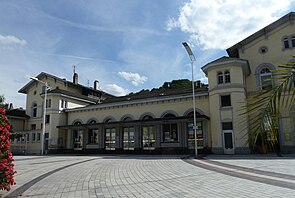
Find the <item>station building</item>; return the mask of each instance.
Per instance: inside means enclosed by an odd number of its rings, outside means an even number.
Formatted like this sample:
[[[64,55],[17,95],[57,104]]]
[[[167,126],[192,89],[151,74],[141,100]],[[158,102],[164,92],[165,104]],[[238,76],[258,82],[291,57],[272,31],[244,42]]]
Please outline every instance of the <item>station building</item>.
[[[41,143],[43,137],[45,151],[51,153],[165,153],[194,153],[194,142],[192,97],[192,88],[177,89],[169,88],[143,93],[132,94],[121,97],[117,97],[99,90],[99,82],[95,81],[93,87],[86,87],[78,84],[78,73],[74,74],[73,81],[69,81],[47,73],[41,72],[36,78],[43,82],[47,82],[49,87],[46,104],[44,102],[44,84],[33,79],[18,91],[27,95],[26,104],[26,113],[25,130],[15,131],[24,134],[23,138],[12,142],[11,146],[12,150],[25,145],[27,153],[40,153]],[[208,86],[195,81],[195,94],[197,118],[197,146],[200,152],[207,152],[219,154],[244,154],[251,153],[253,147],[248,142],[249,127],[244,125],[249,121],[249,117],[241,112],[246,103],[246,99],[251,96],[254,92],[267,86],[272,86],[275,82],[268,80],[271,76],[270,70],[276,69],[278,65],[284,64],[294,60],[295,48],[295,13],[291,12],[269,25],[227,49],[228,56],[222,57],[203,66],[202,69],[208,78]],[[294,111],[286,112],[280,116],[279,137],[280,150],[284,152],[295,152],[295,107]],[[43,113],[44,105],[46,105],[46,122],[43,127]],[[41,132],[45,126],[45,135]]]

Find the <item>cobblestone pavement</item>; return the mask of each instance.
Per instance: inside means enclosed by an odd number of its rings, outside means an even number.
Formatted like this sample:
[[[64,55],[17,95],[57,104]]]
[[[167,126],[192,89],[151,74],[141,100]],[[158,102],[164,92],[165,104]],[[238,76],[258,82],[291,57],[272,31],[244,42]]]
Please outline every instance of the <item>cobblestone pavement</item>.
[[[15,168],[18,172],[16,178],[17,185],[12,190],[9,194],[2,192],[2,196],[11,197],[128,197],[242,197],[295,197],[295,181],[294,172],[295,158],[272,158],[268,160],[231,158],[208,157],[204,160],[186,159],[180,159],[181,156],[129,156],[116,156],[15,156]],[[272,180],[276,182],[266,182],[263,180]],[[246,167],[242,171],[239,167]],[[248,173],[249,177],[245,177]],[[235,174],[228,174],[232,172]]]

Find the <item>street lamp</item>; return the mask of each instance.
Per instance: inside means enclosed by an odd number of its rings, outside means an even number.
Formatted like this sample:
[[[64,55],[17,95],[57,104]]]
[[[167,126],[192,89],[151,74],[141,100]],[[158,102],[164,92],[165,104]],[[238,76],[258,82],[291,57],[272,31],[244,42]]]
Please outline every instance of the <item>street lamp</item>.
[[[194,77],[193,62],[196,61],[195,57],[190,47],[187,42],[184,42],[182,43],[188,54],[191,61],[192,77],[192,83],[193,105],[193,118],[194,120],[193,127],[195,139],[195,156],[197,159],[198,154],[197,145],[197,134],[196,117],[196,111],[195,96],[194,81]]]
[[[46,120],[46,108],[47,92],[47,88],[49,88],[48,84],[46,83],[48,82],[44,82],[35,77],[33,77],[29,78],[35,81],[39,82],[45,85],[44,98],[43,113],[43,126],[42,131],[41,146],[41,155],[45,154],[44,153],[44,144],[45,132],[46,128],[45,130],[46,122],[45,124]]]

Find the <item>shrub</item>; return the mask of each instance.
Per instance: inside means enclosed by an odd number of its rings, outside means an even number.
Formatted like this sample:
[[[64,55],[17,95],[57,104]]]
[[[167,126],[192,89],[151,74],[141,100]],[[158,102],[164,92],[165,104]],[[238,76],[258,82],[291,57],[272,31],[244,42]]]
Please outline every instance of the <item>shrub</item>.
[[[14,174],[15,174],[13,161],[14,161],[12,154],[10,150],[10,134],[9,129],[10,131],[10,125],[8,124],[8,120],[6,116],[5,115],[5,110],[1,108],[0,109],[0,190],[5,190],[9,191],[11,187],[11,186],[16,184],[14,181]]]

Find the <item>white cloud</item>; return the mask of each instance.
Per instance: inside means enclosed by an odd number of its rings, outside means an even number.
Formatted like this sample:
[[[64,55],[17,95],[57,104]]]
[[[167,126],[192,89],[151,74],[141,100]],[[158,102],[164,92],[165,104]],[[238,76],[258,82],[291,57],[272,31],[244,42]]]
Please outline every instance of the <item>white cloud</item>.
[[[141,76],[137,73],[126,72],[124,71],[122,72],[118,72],[118,75],[128,81],[131,81],[134,86],[138,86],[140,84],[144,84],[144,82],[146,82],[148,78],[145,76]]]
[[[127,89],[125,89],[115,84],[108,84],[104,86],[103,89],[106,92],[112,94],[116,96],[123,96],[129,93],[130,91]]]
[[[224,49],[229,47],[240,41],[255,32],[281,17],[291,6],[292,0],[259,0],[261,1],[253,0],[218,0],[214,1],[192,0],[190,2],[185,4],[180,8],[180,12],[178,18],[170,18],[167,23],[167,29],[171,30],[175,28],[180,28],[182,31],[190,34],[190,43],[200,45],[204,49]]]
[[[27,42],[25,40],[17,38],[17,37],[10,35],[6,36],[0,35],[0,45],[18,45],[23,46],[27,44]]]

